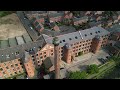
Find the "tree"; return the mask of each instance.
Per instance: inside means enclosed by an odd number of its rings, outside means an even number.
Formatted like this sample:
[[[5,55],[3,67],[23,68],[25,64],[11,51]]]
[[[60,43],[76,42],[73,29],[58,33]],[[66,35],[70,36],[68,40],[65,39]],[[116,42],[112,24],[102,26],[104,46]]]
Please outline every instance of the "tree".
[[[81,72],[77,71],[75,72],[70,72],[68,77],[70,78],[68,79],[85,79],[87,77],[87,73],[84,71]]]
[[[87,70],[88,74],[94,74],[99,72],[99,69],[97,65],[95,64],[88,66]]]

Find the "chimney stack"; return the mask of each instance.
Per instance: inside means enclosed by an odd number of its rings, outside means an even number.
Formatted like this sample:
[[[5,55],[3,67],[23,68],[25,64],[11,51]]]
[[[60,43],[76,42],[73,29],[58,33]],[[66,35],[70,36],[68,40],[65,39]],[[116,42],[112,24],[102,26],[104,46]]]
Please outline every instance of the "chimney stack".
[[[54,49],[54,59],[55,73],[55,79],[59,79],[60,77],[60,65],[59,52],[59,41],[58,37],[54,37],[53,39]]]

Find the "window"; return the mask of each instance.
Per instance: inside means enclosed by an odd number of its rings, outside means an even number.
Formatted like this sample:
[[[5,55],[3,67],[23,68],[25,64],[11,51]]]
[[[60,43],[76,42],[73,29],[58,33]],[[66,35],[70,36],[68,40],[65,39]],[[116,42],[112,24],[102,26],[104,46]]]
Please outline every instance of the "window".
[[[59,42],[62,43],[62,41]]]
[[[69,40],[72,40],[70,37]]]
[[[18,66],[18,64],[15,64],[15,66]]]
[[[75,38],[76,39],[78,39],[77,35]]]
[[[42,55],[42,53],[39,54]]]
[[[65,42],[65,40],[62,41]]]
[[[38,54],[35,55],[38,56]]]
[[[37,62],[40,63],[40,61]]]
[[[53,52],[53,50],[50,51]]]
[[[44,58],[42,57],[41,55],[40,59]]]
[[[46,52],[43,53],[46,54]]]
[[[13,67],[13,65],[10,66]]]
[[[4,69],[0,68],[0,72],[1,71]]]
[[[87,35],[88,34],[85,34],[85,38]]]
[[[9,69],[7,65],[6,69]]]
[[[17,67],[17,71],[18,70],[21,68]]]
[[[53,53],[50,54],[53,55]]]
[[[97,32],[100,33],[100,31]]]

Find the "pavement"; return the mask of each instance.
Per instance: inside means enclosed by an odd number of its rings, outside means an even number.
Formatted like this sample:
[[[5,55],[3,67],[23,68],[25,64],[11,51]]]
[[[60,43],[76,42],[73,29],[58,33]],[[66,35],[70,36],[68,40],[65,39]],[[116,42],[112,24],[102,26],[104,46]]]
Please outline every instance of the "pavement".
[[[103,64],[97,59],[103,58],[107,58],[105,57],[110,55],[104,50],[101,50],[99,51],[95,54],[91,53],[91,52],[87,54],[81,55],[83,56],[76,57],[74,61],[70,64],[65,63],[67,62],[61,61],[61,67],[63,67],[68,71],[81,71],[85,70],[88,65],[94,64],[98,65]]]
[[[29,19],[26,18],[27,19],[23,19],[26,17],[25,16],[22,11],[17,11],[17,15],[21,21],[23,25],[27,31],[30,36],[31,36],[33,40],[36,40],[38,37],[37,33],[34,29],[33,27],[33,29],[29,28],[32,27],[30,22]]]

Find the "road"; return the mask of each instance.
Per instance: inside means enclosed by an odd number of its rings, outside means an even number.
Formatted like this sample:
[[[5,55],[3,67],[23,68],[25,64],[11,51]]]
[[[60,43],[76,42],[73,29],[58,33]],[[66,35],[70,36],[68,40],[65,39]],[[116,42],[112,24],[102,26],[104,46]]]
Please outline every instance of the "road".
[[[30,22],[29,19],[26,18],[23,12],[21,11],[17,11],[17,15],[19,18],[21,22],[25,28],[32,39],[33,41],[37,39],[38,38],[38,34],[37,33],[34,29],[35,28],[31,29],[30,27],[32,27]],[[25,17],[26,19],[24,19]]]

